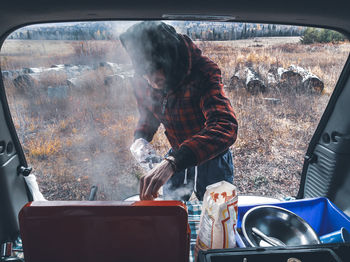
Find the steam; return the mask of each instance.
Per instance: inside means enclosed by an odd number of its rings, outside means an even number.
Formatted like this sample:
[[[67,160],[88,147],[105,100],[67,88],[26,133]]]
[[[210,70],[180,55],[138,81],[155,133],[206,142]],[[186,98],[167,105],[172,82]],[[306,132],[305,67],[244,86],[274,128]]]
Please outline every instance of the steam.
[[[63,41],[60,45],[55,41],[32,41],[26,40],[35,52],[28,50],[27,54],[29,58],[24,64],[9,70],[7,80],[13,84],[6,89],[13,88],[8,93],[15,95],[9,97],[11,109],[14,114],[15,122],[19,123],[21,142],[26,146],[26,140],[40,140],[47,141],[54,138],[59,140],[61,147],[55,156],[44,156],[45,168],[39,172],[42,176],[39,181],[47,178],[47,170],[55,174],[50,179],[56,180],[49,183],[66,183],[59,176],[63,173],[71,181],[79,181],[68,185],[69,190],[78,191],[83,177],[87,177],[89,184],[98,186],[97,199],[121,200],[133,194],[139,193],[138,177],[142,173],[130,155],[129,148],[133,141],[133,132],[138,118],[136,103],[132,88],[131,82],[134,72],[129,56],[118,40],[109,42],[104,46],[95,46],[88,41],[74,41],[67,43]],[[137,66],[148,68],[162,64],[169,68],[177,54],[166,52],[164,56],[158,57],[157,63],[152,63],[156,57],[148,56],[135,50],[132,57],[136,57],[139,62]],[[137,22],[118,23],[113,27],[118,35]],[[172,198],[178,199],[192,191],[188,186],[172,192]],[[151,39],[138,39],[146,50],[154,49]],[[49,192],[50,200],[57,199],[65,200],[66,194],[55,193]],[[21,75],[27,75],[25,82],[20,82],[21,86],[14,86],[14,79]],[[28,133],[30,123],[39,128]],[[87,198],[89,192],[81,192],[81,199]],[[40,160],[33,159],[32,166],[37,166]],[[48,60],[47,57],[55,57],[57,61]],[[32,67],[32,71],[19,68]],[[72,53],[63,53],[70,49]],[[22,92],[20,98],[16,92]],[[97,41],[99,45],[105,44]]]
[[[194,189],[194,185],[193,181],[187,184],[183,184],[176,188],[173,187],[171,181],[168,182],[168,183],[164,185],[163,190],[163,194],[164,192],[163,198],[166,200],[188,200],[192,194]]]

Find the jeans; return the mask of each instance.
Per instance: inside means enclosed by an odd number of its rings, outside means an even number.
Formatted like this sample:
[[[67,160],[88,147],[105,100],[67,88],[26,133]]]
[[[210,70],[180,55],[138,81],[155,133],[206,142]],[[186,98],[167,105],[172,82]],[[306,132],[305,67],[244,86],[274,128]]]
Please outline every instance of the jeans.
[[[234,171],[234,167],[231,152],[228,150],[227,150],[216,157],[212,159],[207,161],[196,167],[191,167],[183,171],[175,173],[168,181],[163,187],[164,198],[170,200],[180,200],[187,201],[190,197],[193,191],[195,192],[196,196],[199,200],[203,200],[203,197],[207,186],[220,181],[224,180],[228,182],[233,183]]]

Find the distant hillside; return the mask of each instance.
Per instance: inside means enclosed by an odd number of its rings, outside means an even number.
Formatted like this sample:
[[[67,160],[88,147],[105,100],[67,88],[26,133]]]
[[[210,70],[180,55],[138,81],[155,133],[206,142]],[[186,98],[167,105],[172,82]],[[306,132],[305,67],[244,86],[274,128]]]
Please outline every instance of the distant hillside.
[[[67,23],[47,24],[28,26],[15,31],[9,37],[9,39],[34,40],[101,40],[116,39],[117,36],[113,23],[107,22],[82,22],[80,23]]]
[[[195,40],[232,40],[245,39],[259,37],[292,36],[301,36],[306,29],[305,27],[270,24],[239,23],[226,23],[204,22],[174,22],[173,24],[176,29],[180,32],[189,36]]]
[[[166,23],[173,25],[179,33],[186,34],[194,40],[230,40],[245,39],[259,37],[286,36],[301,36],[305,29],[304,27],[294,26],[264,24],[242,23],[203,22],[193,21],[171,21]],[[114,40],[118,39],[119,34],[135,22],[111,22],[92,22],[70,23],[45,24],[29,26],[17,30],[10,35],[8,39],[35,40]]]

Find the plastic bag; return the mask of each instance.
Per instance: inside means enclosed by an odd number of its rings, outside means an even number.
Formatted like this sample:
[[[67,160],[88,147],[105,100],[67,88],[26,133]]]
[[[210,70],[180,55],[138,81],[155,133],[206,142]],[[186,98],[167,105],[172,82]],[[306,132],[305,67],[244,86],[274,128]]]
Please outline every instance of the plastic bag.
[[[154,149],[149,142],[142,138],[139,138],[131,145],[130,150],[132,154],[135,159],[141,166],[145,171],[148,171],[152,169],[157,163],[161,162],[162,158],[156,154],[155,150]]]
[[[37,182],[36,177],[34,174],[31,174],[25,177],[24,177],[27,184],[30,192],[31,192],[34,201],[47,201],[42,194],[39,188],[39,186]]]
[[[217,183],[207,186],[204,196],[201,216],[195,251],[195,255],[197,256],[199,250],[231,248],[236,247],[236,241],[235,237],[237,220],[238,206],[238,199],[235,186],[225,181],[222,181]]]

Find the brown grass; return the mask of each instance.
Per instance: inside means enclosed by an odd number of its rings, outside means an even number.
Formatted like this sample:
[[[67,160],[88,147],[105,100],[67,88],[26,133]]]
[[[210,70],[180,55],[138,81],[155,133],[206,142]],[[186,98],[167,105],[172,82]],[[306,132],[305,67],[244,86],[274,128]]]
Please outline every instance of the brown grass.
[[[64,83],[66,76],[62,74],[48,73],[40,77],[40,82],[34,95],[18,93],[12,82],[5,79],[5,86],[15,124],[29,162],[33,166],[44,194],[49,199],[86,199],[91,185],[99,186],[98,199],[122,199],[138,192],[137,179],[142,172],[128,151],[133,139],[133,132],[138,119],[136,104],[129,81],[121,81],[109,86],[104,84],[104,77],[110,74],[107,69],[100,69],[87,72],[81,76],[84,80],[78,88],[73,89],[65,100],[48,100],[45,91],[46,86]],[[253,194],[280,197],[297,194],[304,153],[341,71],[350,50],[350,44],[300,45],[294,40],[290,42],[286,39],[275,42],[262,39],[258,46],[256,40],[247,40],[227,42],[197,42],[203,52],[219,65],[222,70],[224,84],[228,86],[230,78],[237,68],[250,65],[263,75],[273,66],[287,66],[294,64],[304,67],[321,78],[325,84],[325,91],[322,95],[305,93],[287,92],[277,88],[265,94],[251,95],[243,89],[225,90],[236,112],[239,123],[238,139],[231,149],[234,155],[235,169],[235,182],[240,194]],[[71,41],[62,43],[27,41],[22,43],[10,41],[3,47],[1,57],[1,68],[8,70],[34,66],[50,66],[54,64],[63,64],[96,63],[96,61],[109,61],[123,64],[129,62],[118,42],[93,41],[84,43]],[[161,156],[170,148],[162,126],[156,134],[152,143]],[[264,96],[280,99],[280,104],[272,104],[264,100]],[[19,54],[12,45],[23,46]],[[28,54],[34,55],[28,59]]]
[[[118,63],[124,63],[128,61],[128,57],[121,45],[120,41],[115,40],[85,41],[68,41],[52,40],[48,41],[34,40],[27,41],[15,40],[6,40],[1,49],[1,66],[2,70],[8,70],[32,67],[50,67],[51,65],[64,64],[86,64],[97,63],[101,61],[108,61]]]
[[[235,160],[235,182],[241,194],[267,195],[276,197],[295,196],[298,190],[304,154],[337,81],[350,50],[349,43],[340,44],[312,45],[301,45],[297,43],[280,43],[276,45],[268,45],[257,47],[252,46],[242,48],[242,44],[233,45],[228,48],[226,43],[224,47],[214,42],[206,42],[204,46],[204,53],[214,60],[223,70],[223,81],[228,87],[230,78],[237,68],[249,65],[262,75],[266,75],[268,70],[272,67],[287,67],[293,64],[298,65],[317,75],[325,84],[323,95],[293,92],[289,92],[279,89],[255,96],[248,93],[243,89],[226,90],[237,115],[239,123],[239,129],[238,138],[232,149]],[[280,99],[280,104],[274,104],[264,101],[263,97],[270,97]],[[198,43],[200,47],[203,43]]]

